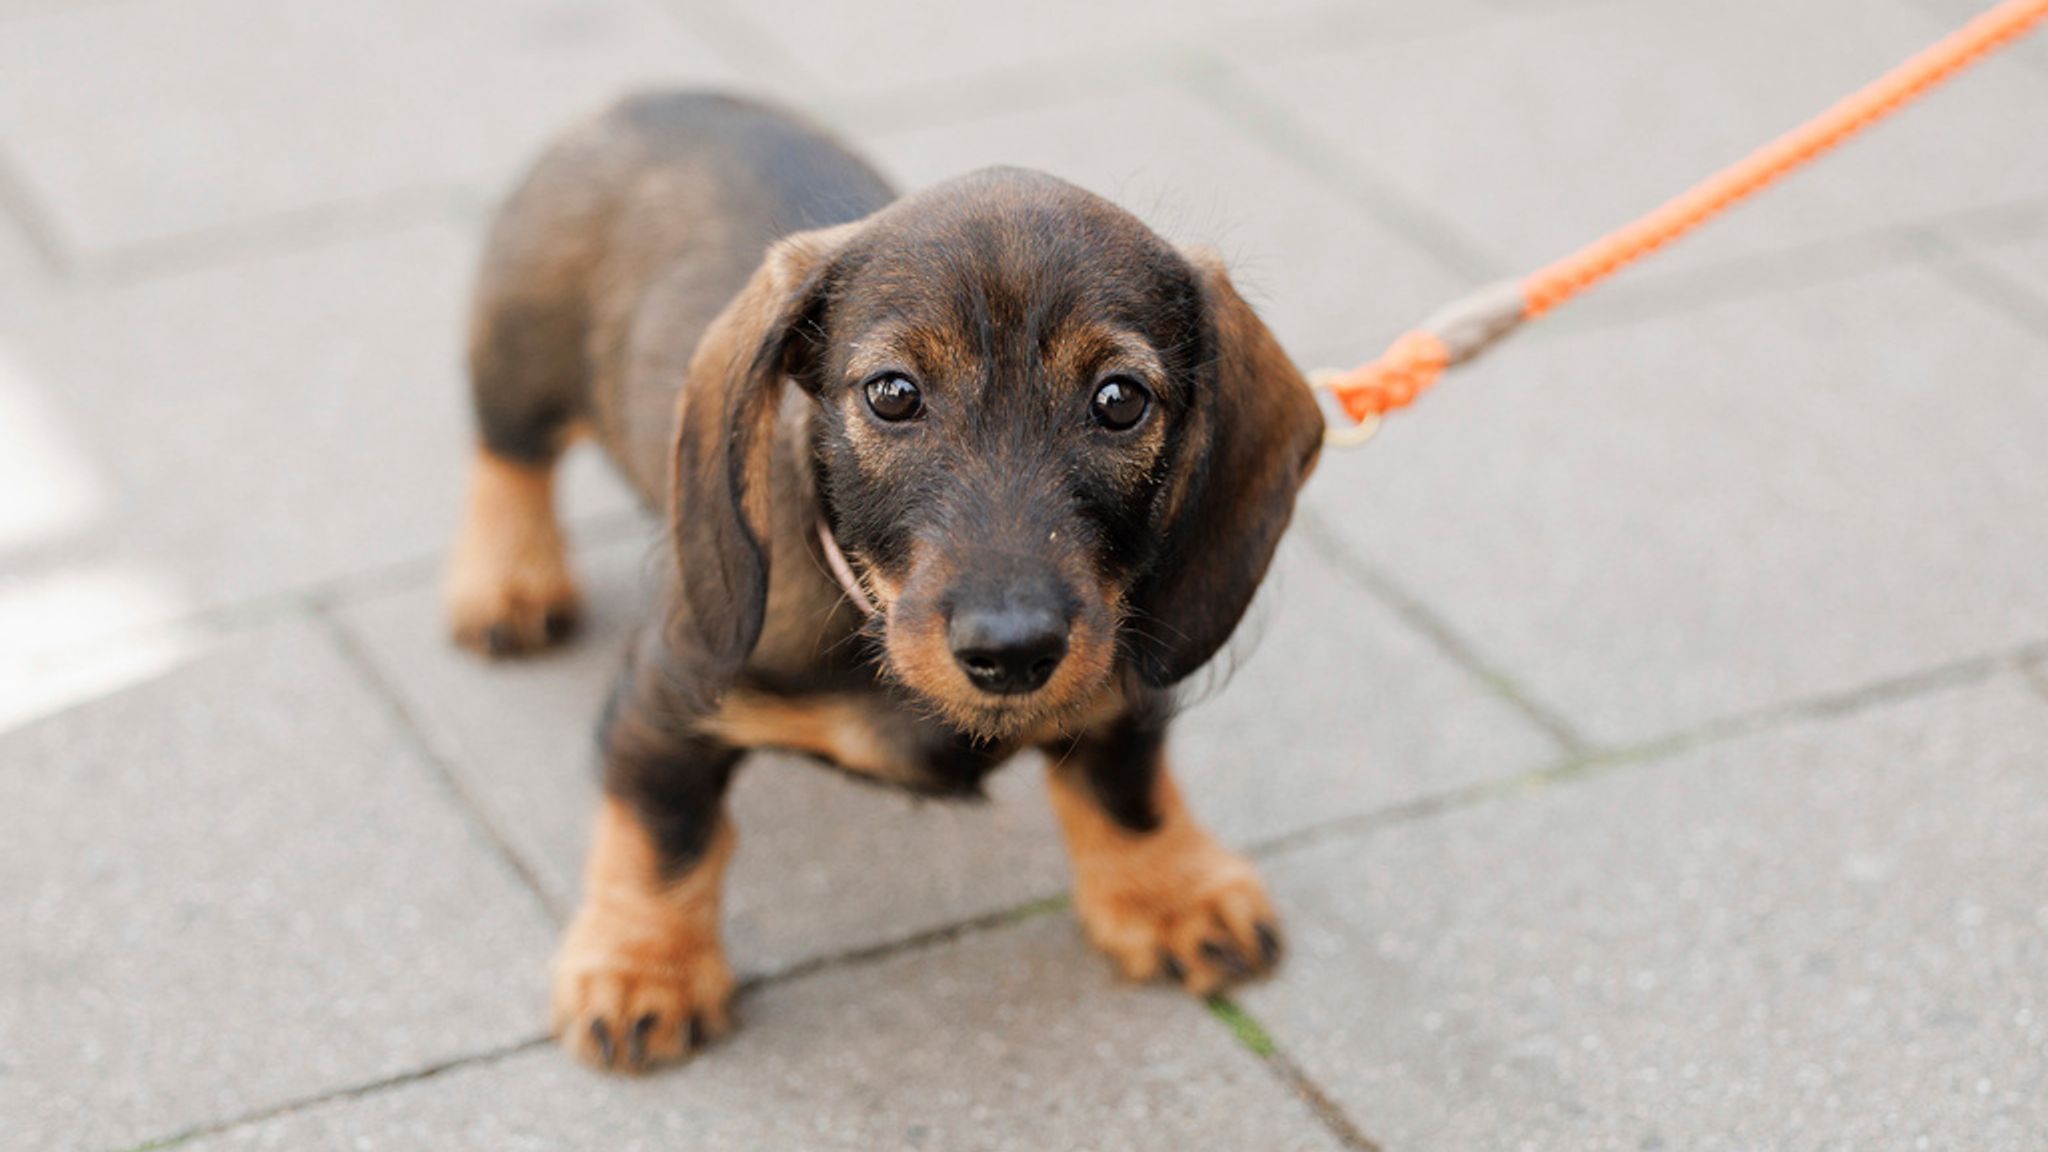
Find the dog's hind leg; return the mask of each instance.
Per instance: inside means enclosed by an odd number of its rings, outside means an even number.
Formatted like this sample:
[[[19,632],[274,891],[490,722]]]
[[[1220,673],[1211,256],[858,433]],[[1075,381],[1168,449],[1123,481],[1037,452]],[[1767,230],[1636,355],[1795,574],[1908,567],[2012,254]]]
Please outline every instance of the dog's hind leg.
[[[554,474],[562,452],[586,422],[582,322],[573,287],[538,261],[515,245],[495,239],[477,293],[470,351],[472,397],[478,435],[464,520],[447,572],[445,595],[451,629],[458,643],[495,657],[540,649],[567,637],[577,619],[579,599],[554,506]]]

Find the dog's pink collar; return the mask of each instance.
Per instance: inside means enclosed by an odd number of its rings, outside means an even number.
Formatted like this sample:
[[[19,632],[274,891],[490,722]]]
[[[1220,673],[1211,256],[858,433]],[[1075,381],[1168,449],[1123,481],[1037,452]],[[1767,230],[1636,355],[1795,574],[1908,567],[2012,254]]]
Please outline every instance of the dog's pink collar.
[[[854,605],[870,617],[879,615],[879,608],[859,580],[825,519],[821,517],[816,520],[816,531],[826,563],[832,575]]]

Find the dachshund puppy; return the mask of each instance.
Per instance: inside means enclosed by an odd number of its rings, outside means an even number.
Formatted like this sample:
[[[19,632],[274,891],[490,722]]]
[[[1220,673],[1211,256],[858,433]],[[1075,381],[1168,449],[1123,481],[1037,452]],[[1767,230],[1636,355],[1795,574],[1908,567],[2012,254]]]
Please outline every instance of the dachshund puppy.
[[[1198,996],[1271,967],[1280,948],[1270,903],[1250,865],[1198,827],[1168,772],[1162,749],[1176,685],[1228,639],[1262,577],[1320,448],[1323,420],[1307,384],[1210,255],[1180,251],[1113,204],[1051,177],[1017,169],[986,170],[900,199],[868,165],[812,125],[755,103],[706,94],[659,94],[630,99],[560,140],[527,176],[494,223],[479,277],[470,354],[480,446],[447,593],[456,638],[495,657],[553,644],[572,627],[579,602],[552,507],[552,469],[567,443],[591,433],[669,527],[663,610],[632,647],[601,728],[603,793],[581,906],[560,950],[554,981],[554,1029],[575,1055],[600,1066],[630,1071],[684,1055],[727,1029],[734,979],[720,942],[720,887],[737,838],[721,799],[747,749],[778,747],[917,793],[970,796],[1016,751],[1043,748],[1087,934],[1135,980],[1164,974]]]

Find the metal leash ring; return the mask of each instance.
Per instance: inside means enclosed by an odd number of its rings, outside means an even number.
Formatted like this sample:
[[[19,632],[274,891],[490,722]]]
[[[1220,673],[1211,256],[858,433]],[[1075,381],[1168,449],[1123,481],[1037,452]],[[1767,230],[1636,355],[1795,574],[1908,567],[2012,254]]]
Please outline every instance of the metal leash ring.
[[[1337,415],[1325,427],[1324,442],[1328,447],[1349,448],[1363,445],[1374,437],[1380,429],[1384,417],[1374,414],[1361,421],[1351,422],[1339,403]],[[1309,373],[1308,380],[1312,388],[1336,397],[1335,382],[1343,373],[1341,369],[1323,368]]]

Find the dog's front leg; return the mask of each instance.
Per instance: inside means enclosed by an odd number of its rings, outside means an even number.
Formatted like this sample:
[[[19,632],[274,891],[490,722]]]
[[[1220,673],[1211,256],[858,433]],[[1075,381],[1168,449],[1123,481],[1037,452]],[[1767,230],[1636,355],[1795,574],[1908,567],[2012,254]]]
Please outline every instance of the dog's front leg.
[[[1114,959],[1128,978],[1146,981],[1162,973],[1198,996],[1268,971],[1279,957],[1280,940],[1270,900],[1250,862],[1220,844],[1195,822],[1163,760],[1163,729],[1127,717],[1048,752],[1054,757],[1049,779],[1052,803],[1064,835],[1075,880],[1075,907],[1091,940]]]
[[[734,980],[721,942],[720,911],[724,874],[737,839],[723,806],[726,787],[741,752],[695,733],[688,704],[679,697],[650,640],[624,674],[601,737],[605,795],[587,865],[583,901],[557,956],[553,986],[553,1029],[565,1048],[597,1067],[633,1072],[684,1056],[728,1029]]]

